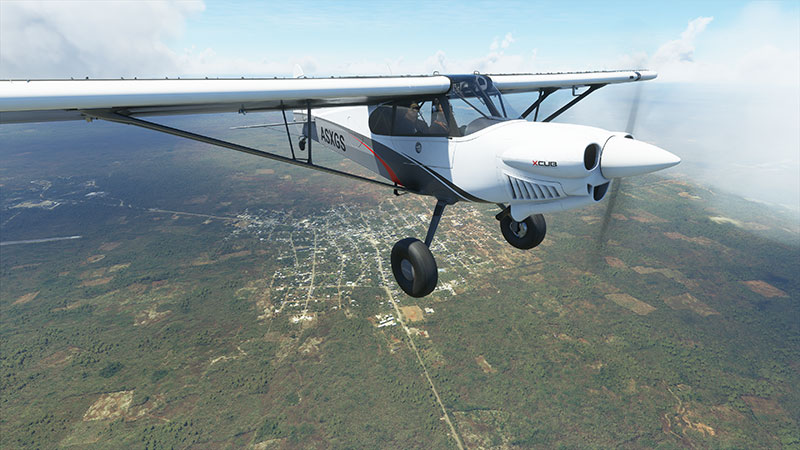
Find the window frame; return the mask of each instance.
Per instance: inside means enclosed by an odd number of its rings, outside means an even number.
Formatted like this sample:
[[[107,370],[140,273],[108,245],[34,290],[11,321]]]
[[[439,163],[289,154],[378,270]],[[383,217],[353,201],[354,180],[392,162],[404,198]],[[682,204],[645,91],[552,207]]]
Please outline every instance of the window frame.
[[[401,137],[461,137],[460,133],[455,127],[455,123],[449,105],[449,101],[446,95],[440,95],[417,98],[400,99],[382,103],[377,106],[370,115],[368,119],[369,128],[371,133],[382,136]],[[422,111],[422,107],[428,107],[428,104],[432,105],[434,100],[438,100],[442,107],[447,126],[447,131],[434,133],[412,134],[400,133],[396,130],[398,107],[407,107],[412,103],[417,103],[421,105],[420,111]],[[378,132],[374,129],[372,120],[374,115],[380,110],[385,111],[387,106],[391,106],[391,110],[389,134],[385,134]],[[424,120],[424,113],[420,119],[430,127],[431,124]]]

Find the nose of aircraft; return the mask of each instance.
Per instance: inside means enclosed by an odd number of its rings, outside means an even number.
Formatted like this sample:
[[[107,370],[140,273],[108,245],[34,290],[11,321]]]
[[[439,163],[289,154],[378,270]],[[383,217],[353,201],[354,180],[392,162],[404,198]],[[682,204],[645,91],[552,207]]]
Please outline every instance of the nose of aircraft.
[[[602,151],[600,168],[604,177],[609,179],[650,173],[676,165],[681,161],[679,157],[665,150],[650,144],[621,136],[614,136],[607,141]]]

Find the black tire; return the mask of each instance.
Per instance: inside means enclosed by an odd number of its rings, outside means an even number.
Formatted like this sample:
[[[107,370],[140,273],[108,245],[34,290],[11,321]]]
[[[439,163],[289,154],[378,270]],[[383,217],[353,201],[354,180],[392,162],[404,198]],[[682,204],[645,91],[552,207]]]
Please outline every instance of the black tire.
[[[509,213],[501,219],[500,224],[501,230],[504,237],[508,243],[517,248],[526,250],[531,249],[539,245],[544,239],[546,232],[546,223],[543,215],[539,214],[530,216],[521,222],[516,222]]]
[[[436,286],[438,281],[438,272],[435,260],[427,246],[416,238],[407,238],[395,243],[391,253],[391,265],[394,276],[401,289],[410,296],[419,298],[430,294]]]

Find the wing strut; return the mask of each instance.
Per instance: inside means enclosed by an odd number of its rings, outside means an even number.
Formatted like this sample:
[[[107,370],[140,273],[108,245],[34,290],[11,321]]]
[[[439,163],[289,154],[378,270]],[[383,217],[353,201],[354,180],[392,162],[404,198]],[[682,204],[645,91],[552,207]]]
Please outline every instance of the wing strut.
[[[576,104],[590,94],[601,87],[605,86],[605,84],[596,84],[590,86],[588,90],[578,96],[542,121],[545,122],[549,122],[560,115],[567,110]]]
[[[312,154],[313,130],[311,125],[312,123],[311,109],[310,100],[307,103],[307,122],[308,140],[307,138],[308,146],[308,152],[307,163],[312,165]]]
[[[95,118],[118,123],[132,125],[200,142],[286,163],[348,178],[371,183],[397,190],[415,192],[405,187],[349,173],[326,167],[312,164],[310,156],[310,138],[309,141],[309,157],[307,162],[264,151],[234,143],[151,122],[125,115],[114,111],[104,110],[84,110],[80,112],[89,118]]]
[[[285,110],[285,106],[281,100],[281,110],[283,117],[285,128],[287,135],[289,145],[293,160],[297,158],[296,157],[294,151],[290,132],[288,126],[288,122],[286,116]]]
[[[538,117],[539,107],[542,102],[550,95],[558,90],[557,88],[546,88],[539,91],[539,95],[537,100],[531,105],[526,109],[520,117],[524,119],[532,112],[535,110],[535,113],[533,121],[536,121]]]

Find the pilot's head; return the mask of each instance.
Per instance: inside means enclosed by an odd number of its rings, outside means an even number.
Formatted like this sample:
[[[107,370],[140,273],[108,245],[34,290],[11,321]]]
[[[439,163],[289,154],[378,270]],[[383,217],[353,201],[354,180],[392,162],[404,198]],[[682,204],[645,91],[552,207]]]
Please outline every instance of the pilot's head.
[[[414,102],[410,104],[408,109],[406,113],[406,118],[409,120],[415,120],[418,116],[419,110],[420,112],[420,107],[418,103]]]

